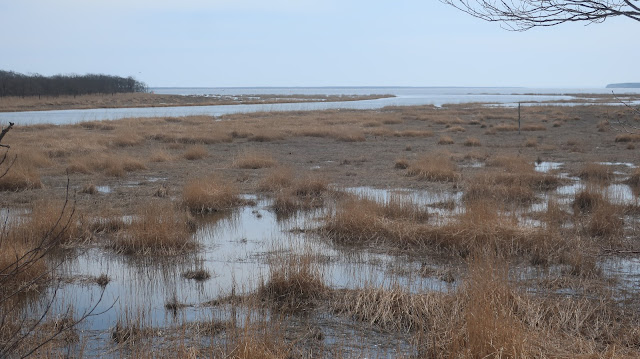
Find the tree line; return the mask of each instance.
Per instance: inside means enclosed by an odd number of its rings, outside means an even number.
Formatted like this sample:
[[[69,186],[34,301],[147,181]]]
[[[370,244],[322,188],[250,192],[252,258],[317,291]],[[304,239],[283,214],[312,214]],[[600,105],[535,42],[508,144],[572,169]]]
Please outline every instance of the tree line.
[[[98,94],[107,94],[141,92],[147,92],[147,84],[136,80],[132,77],[122,77],[102,74],[70,75],[56,75],[48,77],[37,74],[33,74],[27,75],[10,71],[0,70],[0,97],[11,96],[17,96],[21,97],[32,96],[48,96]]]

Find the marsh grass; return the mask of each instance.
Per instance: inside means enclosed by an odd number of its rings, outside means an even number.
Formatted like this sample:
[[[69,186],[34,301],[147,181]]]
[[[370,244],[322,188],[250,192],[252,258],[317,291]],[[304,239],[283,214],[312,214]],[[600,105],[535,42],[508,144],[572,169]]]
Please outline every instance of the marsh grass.
[[[150,253],[157,254],[167,254],[171,255],[193,250],[198,246],[190,232],[190,219],[188,213],[179,209],[173,203],[162,201],[154,201],[139,207],[131,223],[124,228],[112,241],[111,246],[118,252],[129,254],[141,255]]]
[[[186,149],[183,155],[184,158],[191,161],[195,160],[199,160],[205,158],[209,155],[207,150],[204,146],[200,145],[193,145],[195,146],[191,146]]]
[[[479,139],[478,139],[474,137],[468,137],[465,139],[464,146],[471,147],[479,147],[482,145]]]
[[[212,175],[212,176],[194,179],[188,181],[183,190],[182,201],[185,206],[193,212],[198,213],[215,212],[225,210],[246,203],[239,196],[239,190],[233,185],[224,180]]]
[[[460,180],[460,175],[456,170],[455,164],[451,161],[450,156],[444,153],[436,153],[429,155],[423,155],[419,157],[409,165],[407,173],[410,176],[416,176],[417,178],[431,181],[444,182],[454,182]]]
[[[324,283],[321,273],[311,254],[306,253],[304,254],[291,254],[283,258],[276,258],[271,261],[268,281],[262,283],[258,290],[257,294],[260,299],[275,307],[278,311],[295,312],[311,309],[316,305],[316,301],[322,298],[327,293],[327,288]]]
[[[450,145],[455,143],[455,141],[449,136],[444,135],[440,137],[437,143],[440,145]]]
[[[615,175],[611,167],[606,165],[592,162],[586,164],[578,171],[577,176],[584,180],[591,182],[596,182],[605,183],[609,182],[615,178]]]
[[[476,200],[465,204],[464,212],[441,225],[422,223],[414,218],[407,220],[408,216],[422,216],[410,204],[400,211],[395,210],[385,213],[378,204],[367,199],[347,199],[339,203],[336,209],[325,218],[325,223],[319,232],[325,237],[342,245],[379,244],[402,249],[410,249],[431,248],[464,257],[480,249],[506,256],[527,255],[542,257],[554,262],[562,251],[566,250],[561,239],[556,232],[541,228],[522,228],[514,216],[503,211],[493,202]]]
[[[252,150],[245,150],[236,156],[233,161],[233,166],[237,168],[248,169],[253,169],[268,168],[272,167],[277,166],[278,162],[274,159],[272,155],[262,151]]]

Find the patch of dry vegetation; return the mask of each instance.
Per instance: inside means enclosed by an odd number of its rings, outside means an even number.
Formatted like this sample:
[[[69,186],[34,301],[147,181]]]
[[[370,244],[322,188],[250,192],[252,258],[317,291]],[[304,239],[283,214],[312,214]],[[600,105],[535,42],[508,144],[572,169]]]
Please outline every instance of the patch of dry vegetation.
[[[336,292],[333,303],[335,311],[386,330],[414,333],[421,356],[432,358],[468,357],[477,358],[577,357],[605,357],[626,358],[640,354],[637,348],[640,337],[640,332],[636,329],[637,315],[626,316],[624,310],[609,300],[570,297],[538,296],[521,291],[513,286],[505,268],[495,264],[499,259],[480,258],[471,260],[468,279],[454,291],[446,293],[435,292],[413,294],[399,287],[389,289],[369,288]]]
[[[116,251],[127,254],[143,255],[151,253],[156,254],[176,254],[195,249],[197,244],[191,235],[190,217],[187,212],[179,209],[170,202],[160,201],[155,201],[141,205],[138,209],[130,225],[128,225],[113,238],[111,245]]]
[[[188,181],[183,190],[182,202],[191,212],[200,213],[213,212],[225,210],[242,204],[245,202],[240,198],[238,189],[233,185],[223,180],[216,176],[212,176],[194,179]]]
[[[208,152],[207,150],[204,146],[200,145],[195,145],[187,148],[183,155],[185,159],[190,160],[199,160],[207,157],[208,156]]]
[[[234,167],[245,169],[256,169],[274,167],[279,163],[273,158],[273,156],[267,153],[254,150],[245,150],[236,156],[233,162]]]
[[[449,136],[444,135],[439,138],[438,143],[440,145],[450,145],[455,143],[453,139]]]
[[[456,170],[456,165],[450,160],[450,155],[443,153],[435,153],[428,155],[426,154],[419,157],[410,163],[407,173],[410,176],[416,176],[417,178],[431,181],[452,182],[460,180],[460,175]]]

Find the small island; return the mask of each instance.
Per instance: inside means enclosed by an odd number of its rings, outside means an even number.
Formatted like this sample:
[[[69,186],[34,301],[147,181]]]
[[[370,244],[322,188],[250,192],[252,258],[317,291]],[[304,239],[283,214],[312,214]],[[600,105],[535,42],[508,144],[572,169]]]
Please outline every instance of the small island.
[[[608,88],[640,88],[640,82],[636,82],[638,83],[619,83],[609,84],[605,87]]]

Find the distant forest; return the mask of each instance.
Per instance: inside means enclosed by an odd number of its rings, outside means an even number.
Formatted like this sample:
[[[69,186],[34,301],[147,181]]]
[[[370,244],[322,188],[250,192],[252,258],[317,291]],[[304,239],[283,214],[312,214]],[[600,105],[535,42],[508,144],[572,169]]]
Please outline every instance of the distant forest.
[[[25,97],[28,96],[51,96],[70,95],[101,94],[129,93],[134,92],[146,92],[147,88],[146,84],[136,80],[132,77],[123,77],[100,74],[72,75],[57,75],[48,77],[37,74],[26,75],[10,71],[6,71],[0,70],[0,97],[13,96]]]

